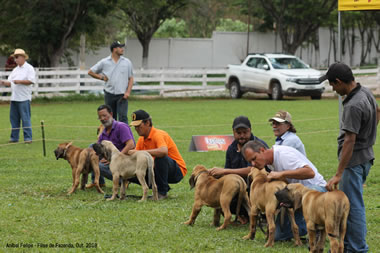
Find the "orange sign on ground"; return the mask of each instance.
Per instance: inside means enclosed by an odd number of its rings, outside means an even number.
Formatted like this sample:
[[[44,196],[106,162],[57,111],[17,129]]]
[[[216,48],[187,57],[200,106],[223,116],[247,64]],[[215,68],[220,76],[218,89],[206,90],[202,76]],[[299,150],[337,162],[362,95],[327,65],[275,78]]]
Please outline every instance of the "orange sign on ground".
[[[226,151],[229,145],[234,141],[234,137],[231,135],[195,135],[197,136],[192,136],[192,139],[189,147],[189,151],[207,152],[208,151]]]
[[[338,0],[338,10],[341,11],[347,11],[366,10],[380,10],[380,0]]]

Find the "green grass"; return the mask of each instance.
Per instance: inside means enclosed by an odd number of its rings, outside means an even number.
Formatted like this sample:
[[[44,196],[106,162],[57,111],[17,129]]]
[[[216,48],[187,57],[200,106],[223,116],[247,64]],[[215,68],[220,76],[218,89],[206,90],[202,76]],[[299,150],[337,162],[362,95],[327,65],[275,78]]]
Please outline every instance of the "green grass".
[[[33,144],[18,144],[8,145],[10,129],[8,104],[0,104],[0,252],[9,252],[8,244],[30,243],[34,247],[30,249],[19,249],[14,251],[41,252],[50,252],[51,248],[38,248],[38,243],[47,244],[72,244],[75,249],[59,248],[64,252],[93,251],[91,247],[95,243],[99,252],[282,252],[307,252],[307,245],[295,248],[291,242],[277,244],[271,249],[264,248],[265,238],[259,230],[254,241],[245,241],[241,238],[248,233],[248,226],[231,226],[223,231],[217,231],[210,224],[212,220],[212,209],[204,206],[193,227],[181,224],[190,216],[194,192],[189,190],[188,179],[192,169],[197,164],[203,164],[208,167],[224,166],[225,152],[188,152],[191,135],[230,134],[233,118],[240,115],[247,115],[252,122],[254,134],[265,140],[271,146],[275,139],[267,121],[276,111],[283,109],[291,112],[299,135],[304,142],[309,159],[314,163],[327,180],[335,173],[337,165],[336,151],[337,147],[336,140],[338,133],[338,101],[334,99],[324,99],[320,101],[296,99],[290,99],[282,101],[272,101],[265,99],[244,99],[240,100],[220,99],[178,99],[172,100],[156,99],[145,100],[134,98],[129,101],[129,114],[138,109],[143,109],[149,112],[153,118],[153,124],[157,127],[166,130],[174,139],[187,164],[189,172],[182,182],[172,185],[168,200],[158,202],[148,201],[140,204],[133,198],[122,201],[107,202],[93,189],[77,192],[71,196],[65,195],[71,184],[71,169],[67,161],[54,159],[53,151],[59,142],[74,141],[74,145],[85,147],[96,140],[96,129],[99,124],[95,110],[103,100],[71,101],[36,101],[32,102]],[[379,225],[380,195],[379,185],[380,169],[377,162],[372,168],[364,192],[367,213],[368,233],[367,238],[371,253],[380,249],[380,229]],[[43,157],[40,124],[44,119],[47,156]],[[141,187],[132,184],[126,194],[141,195]],[[111,182],[107,181],[106,193],[111,193]],[[375,155],[380,153],[379,140],[375,146]]]

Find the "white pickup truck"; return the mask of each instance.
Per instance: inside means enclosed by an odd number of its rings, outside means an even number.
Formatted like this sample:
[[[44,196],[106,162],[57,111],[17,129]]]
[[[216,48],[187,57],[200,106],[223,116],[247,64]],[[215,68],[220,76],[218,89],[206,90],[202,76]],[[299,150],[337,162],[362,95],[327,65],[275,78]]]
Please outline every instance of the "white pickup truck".
[[[282,54],[249,54],[241,65],[228,65],[228,69],[225,87],[230,90],[230,94],[232,98],[240,98],[246,92],[251,91],[257,93],[266,93],[271,99],[276,100],[282,99],[283,95],[292,96],[311,96],[312,99],[320,99],[325,87],[324,83],[319,82],[318,78],[322,75],[320,71],[311,68],[305,63],[295,56]]]

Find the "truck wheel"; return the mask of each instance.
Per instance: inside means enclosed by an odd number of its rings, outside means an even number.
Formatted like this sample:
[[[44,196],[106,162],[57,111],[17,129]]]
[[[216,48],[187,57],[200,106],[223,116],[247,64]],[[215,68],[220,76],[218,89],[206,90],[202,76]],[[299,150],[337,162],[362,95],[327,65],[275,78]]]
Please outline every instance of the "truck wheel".
[[[320,100],[322,96],[322,94],[317,95],[311,96],[311,99],[314,100]]]
[[[281,86],[280,84],[276,82],[277,83],[273,83],[271,91],[272,96],[272,100],[281,100],[283,96]]]
[[[236,99],[241,98],[242,96],[242,92],[241,92],[239,83],[236,81],[232,81],[230,87],[230,94],[231,98]]]

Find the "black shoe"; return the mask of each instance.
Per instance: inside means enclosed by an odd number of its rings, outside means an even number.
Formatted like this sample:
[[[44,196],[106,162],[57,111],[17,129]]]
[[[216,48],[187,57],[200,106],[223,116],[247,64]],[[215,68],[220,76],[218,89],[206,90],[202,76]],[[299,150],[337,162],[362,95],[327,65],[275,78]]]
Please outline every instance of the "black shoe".
[[[112,197],[112,194],[105,194],[104,197],[106,199],[108,199]],[[116,198],[120,198],[118,194],[117,193]]]

